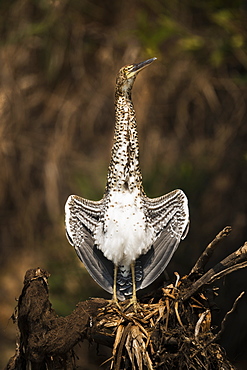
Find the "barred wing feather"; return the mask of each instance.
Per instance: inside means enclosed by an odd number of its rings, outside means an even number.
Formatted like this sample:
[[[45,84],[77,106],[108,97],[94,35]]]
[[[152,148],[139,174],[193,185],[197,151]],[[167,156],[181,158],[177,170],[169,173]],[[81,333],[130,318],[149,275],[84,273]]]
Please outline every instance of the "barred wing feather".
[[[90,201],[75,195],[71,195],[68,199],[65,206],[65,224],[67,237],[71,245],[73,245],[79,258],[83,263],[94,280],[104,289],[110,293],[112,293],[113,279],[113,271],[114,267],[112,262],[107,259],[100,250],[96,247],[93,236],[97,224],[102,217],[104,205],[103,200],[99,201]]]
[[[161,197],[152,199],[146,197],[144,201],[145,207],[147,214],[148,221],[154,229],[157,237],[149,251],[138,259],[141,262],[143,270],[143,279],[140,285],[141,290],[153,282],[164,270],[170,261],[179,244],[181,239],[184,239],[187,234],[189,226],[189,218],[188,201],[186,196],[182,190],[175,190]]]

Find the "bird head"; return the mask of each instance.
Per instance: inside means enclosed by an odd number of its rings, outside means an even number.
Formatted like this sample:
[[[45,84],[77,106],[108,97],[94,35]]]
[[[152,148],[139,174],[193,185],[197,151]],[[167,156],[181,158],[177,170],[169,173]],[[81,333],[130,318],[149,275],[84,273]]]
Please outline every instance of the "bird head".
[[[119,72],[118,73],[116,81],[116,91],[119,93],[123,93],[125,94],[131,91],[133,84],[138,73],[158,58],[155,57],[142,62],[135,64],[127,65],[121,68]]]

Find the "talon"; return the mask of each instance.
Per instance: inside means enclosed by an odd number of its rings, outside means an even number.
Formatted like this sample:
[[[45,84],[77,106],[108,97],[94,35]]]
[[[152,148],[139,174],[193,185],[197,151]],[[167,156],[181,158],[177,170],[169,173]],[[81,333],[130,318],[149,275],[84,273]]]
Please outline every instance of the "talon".
[[[106,307],[116,306],[121,312],[122,310],[122,309],[117,299],[113,298],[110,300],[109,301],[109,302]]]
[[[138,311],[138,310],[142,310],[142,307],[141,306],[136,299],[131,298],[128,304],[124,307],[124,311],[128,310],[129,307],[133,306],[133,310],[136,314]]]

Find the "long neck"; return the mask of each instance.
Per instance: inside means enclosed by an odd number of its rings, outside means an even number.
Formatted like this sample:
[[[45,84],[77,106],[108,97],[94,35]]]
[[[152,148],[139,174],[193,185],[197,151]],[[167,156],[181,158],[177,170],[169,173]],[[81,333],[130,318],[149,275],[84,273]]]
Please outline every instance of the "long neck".
[[[111,159],[108,171],[106,190],[107,193],[112,189],[121,190],[119,191],[126,190],[132,191],[137,188],[141,194],[143,192],[142,185],[142,177],[139,165],[139,148],[135,112],[130,93],[131,92],[127,91],[120,93],[116,90],[115,103],[115,119],[116,119],[114,135],[114,141],[112,149]]]

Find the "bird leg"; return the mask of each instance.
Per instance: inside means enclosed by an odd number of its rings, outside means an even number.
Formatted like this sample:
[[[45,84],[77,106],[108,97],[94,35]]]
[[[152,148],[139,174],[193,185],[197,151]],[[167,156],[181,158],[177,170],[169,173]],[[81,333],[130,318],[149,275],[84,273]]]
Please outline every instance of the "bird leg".
[[[112,302],[113,302],[117,304],[118,304],[117,293],[117,278],[118,266],[116,265],[114,265],[114,274],[113,289]]]
[[[132,296],[128,304],[124,309],[125,310],[129,308],[129,307],[133,305],[134,311],[137,312],[138,307],[140,307],[137,301],[136,289],[135,270],[135,262],[134,262],[130,264],[132,279]],[[112,298],[109,304],[110,305],[114,305],[114,303],[117,307],[117,308],[121,310],[121,306],[119,304],[117,296],[117,278],[118,266],[116,265],[114,265],[114,272],[113,289],[113,293]]]
[[[112,298],[107,306],[111,306],[113,305],[117,306],[117,308],[121,310],[121,307],[118,302],[117,293],[117,278],[118,266],[116,265],[114,265],[114,274],[113,287],[113,291]]]

